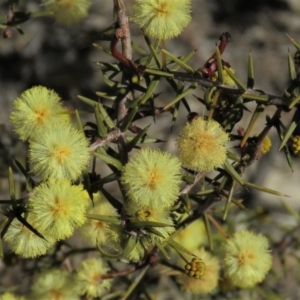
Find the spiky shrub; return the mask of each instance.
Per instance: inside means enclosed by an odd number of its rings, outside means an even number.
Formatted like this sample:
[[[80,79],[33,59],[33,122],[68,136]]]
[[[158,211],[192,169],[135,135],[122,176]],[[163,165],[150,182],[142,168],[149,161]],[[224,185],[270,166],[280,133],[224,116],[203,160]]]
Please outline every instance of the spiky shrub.
[[[299,157],[300,137],[294,133],[299,121],[299,74],[296,70],[300,63],[288,53],[288,64],[292,83],[283,96],[275,97],[254,89],[253,58],[249,55],[247,84],[243,83],[235,74],[229,63],[220,58],[230,39],[230,33],[222,33],[218,47],[198,71],[186,62],[192,55],[183,53],[179,58],[166,50],[164,41],[180,34],[191,18],[191,0],[138,0],[134,2],[132,20],[141,27],[148,46],[133,63],[129,27],[124,0],[114,1],[114,9],[118,18],[117,27],[111,38],[110,51],[101,47],[115,59],[115,63],[98,62],[108,87],[105,92],[98,91],[94,99],[77,96],[95,110],[95,118],[83,125],[79,111],[67,111],[57,93],[43,86],[33,87],[23,92],[14,102],[10,118],[15,131],[21,140],[28,141],[28,164],[14,160],[25,184],[16,186],[13,171],[9,167],[10,200],[1,200],[0,204],[4,204],[1,236],[8,247],[1,256],[9,256],[8,250],[15,253],[14,259],[9,260],[33,278],[29,299],[96,299],[103,296],[112,299],[150,299],[149,293],[157,294],[157,280],[166,275],[181,298],[190,299],[228,297],[233,299],[254,298],[275,299],[282,269],[279,261],[292,260],[299,266],[297,250],[297,230],[283,231],[266,210],[244,210],[243,199],[239,198],[239,188],[252,189],[279,196],[285,195],[247,180],[245,174],[251,165],[268,153],[272,145],[268,132],[275,127],[288,164],[292,168],[292,154]],[[134,121],[159,115],[169,120],[168,114],[172,115],[171,128],[181,112],[187,120],[176,138],[169,141],[176,147],[174,152],[158,149],[162,141],[147,134],[149,127],[139,128]],[[43,7],[59,23],[67,24],[76,23],[87,16],[90,0],[46,0]],[[165,81],[174,89],[174,99],[157,108],[158,84]],[[266,117],[266,123],[257,134],[252,131],[267,104],[276,107],[274,115]],[[238,125],[248,102],[256,103],[249,126],[245,129]],[[33,12],[25,18],[17,20],[9,15],[8,29],[41,14]],[[297,107],[289,125],[281,122],[282,111],[293,114],[292,107]],[[299,223],[299,216],[290,206],[283,202],[285,210]],[[195,100],[203,105],[200,112],[191,112],[190,105]],[[1,295],[1,299],[22,299],[8,291]],[[201,87],[204,92],[200,98],[190,97],[194,90]],[[269,229],[276,225],[276,231],[284,237],[280,241]],[[278,256],[276,268],[271,266],[273,251]],[[295,58],[299,58],[300,45],[291,39],[297,50]],[[103,163],[112,171],[109,175],[104,175]],[[118,42],[122,43],[123,54],[117,50]],[[182,105],[188,110],[184,113],[178,110]],[[73,236],[78,227],[80,235]],[[180,67],[186,72],[175,72]],[[114,101],[113,106],[104,100]],[[161,281],[162,290],[167,286]],[[76,114],[76,123],[72,118]]]

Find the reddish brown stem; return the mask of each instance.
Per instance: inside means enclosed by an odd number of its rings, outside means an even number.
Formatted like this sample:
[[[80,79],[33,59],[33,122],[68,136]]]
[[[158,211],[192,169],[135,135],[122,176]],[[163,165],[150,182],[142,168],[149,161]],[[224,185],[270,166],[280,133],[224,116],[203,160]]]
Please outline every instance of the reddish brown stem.
[[[116,35],[114,35],[110,45],[110,49],[113,56],[114,57],[121,62],[121,63],[129,68],[134,66],[134,64],[128,59],[118,51],[117,46],[119,39]]]
[[[203,67],[199,69],[204,75],[206,78],[210,78],[217,69],[216,53],[214,53],[206,62]],[[221,55],[224,51],[228,43],[229,41],[230,43],[231,35],[227,32],[225,32],[221,34],[220,39],[219,37],[220,43],[218,47]],[[230,67],[230,64],[222,60],[222,65],[224,65],[228,67]]]

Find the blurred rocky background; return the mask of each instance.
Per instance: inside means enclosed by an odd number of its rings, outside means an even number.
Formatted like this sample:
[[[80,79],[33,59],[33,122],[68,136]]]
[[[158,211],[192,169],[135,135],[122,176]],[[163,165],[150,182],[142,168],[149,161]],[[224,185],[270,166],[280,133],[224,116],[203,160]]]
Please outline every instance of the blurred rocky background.
[[[13,101],[17,97],[25,90],[35,85],[43,85],[56,90],[70,108],[78,108],[88,113],[83,114],[84,118],[93,120],[92,109],[83,105],[75,95],[82,95],[96,100],[95,91],[105,89],[97,61],[116,62],[111,57],[94,47],[93,42],[109,49],[109,41],[98,41],[99,33],[113,23],[113,0],[94,0],[90,10],[89,18],[80,24],[67,27],[57,24],[49,17],[31,19],[20,26],[26,35],[21,35],[12,27],[12,37],[8,39],[0,38],[0,199],[7,199],[9,195],[7,189],[7,167],[11,156],[21,157],[25,152],[23,144],[16,137],[9,122],[9,116]],[[229,62],[237,76],[246,83],[248,54],[251,50],[254,59],[255,75],[255,88],[271,94],[282,95],[289,84],[287,57],[288,49],[293,55],[295,51],[286,34],[290,36],[300,43],[300,0],[254,0],[250,1],[232,0],[192,0],[193,12],[193,20],[180,37],[166,42],[167,49],[177,56],[185,55],[192,50],[197,49],[196,55],[188,62],[195,69],[199,69],[212,54],[221,32],[229,31],[232,39],[222,58]],[[300,209],[300,165],[299,158],[294,158],[294,172],[288,167],[283,153],[277,151],[279,144],[275,129],[270,133],[273,141],[272,151],[252,166],[247,176],[250,181],[282,192],[290,196],[285,201]],[[171,132],[170,127],[171,117],[159,116],[155,124],[150,117],[146,123],[136,123],[141,126],[152,124],[149,134],[166,141],[161,147],[173,150],[175,139],[186,120],[187,112],[182,108],[180,117]],[[252,207],[254,202],[281,214],[280,197],[241,189],[240,197],[245,197]],[[19,0],[18,11],[35,11],[44,9],[40,1],[32,0]],[[162,93],[157,100],[157,105],[161,106],[169,102],[174,95],[168,86],[161,85],[157,91]],[[138,45],[147,49],[145,42],[137,25],[132,23],[132,38]],[[204,108],[196,102],[194,96],[190,95],[187,98],[191,107],[201,115],[205,114]],[[8,12],[8,5],[10,1],[0,0],[0,13],[3,19]],[[237,125],[246,128],[252,114],[245,112],[243,121]],[[287,125],[292,115],[291,111],[283,115],[282,121]],[[263,115],[272,115],[275,107],[267,107]],[[133,0],[124,0],[130,15]],[[258,133],[261,126],[265,124],[265,116],[256,127]],[[202,96],[201,88],[193,94]],[[249,111],[253,111],[254,105],[248,104]],[[138,54],[134,52],[134,58],[138,58]]]
[[[44,85],[57,91],[69,107],[83,109],[91,112],[91,108],[83,105],[75,95],[83,95],[96,100],[95,91],[105,89],[97,61],[116,62],[113,58],[92,46],[93,42],[109,49],[109,41],[98,41],[99,33],[113,23],[113,1],[109,0],[93,1],[88,19],[77,25],[66,27],[55,23],[51,17],[34,18],[21,25],[25,35],[21,35],[12,27],[12,37],[8,39],[0,38],[0,161],[1,165],[0,174],[2,178],[1,185],[5,187],[7,165],[10,157],[19,153],[22,146],[13,133],[9,120],[13,100],[25,90],[35,85]],[[255,75],[255,88],[276,95],[282,95],[289,82],[287,60],[288,49],[293,55],[295,51],[286,34],[300,42],[300,0],[266,0],[262,1],[216,0],[207,1],[201,0],[193,0],[193,19],[181,36],[167,42],[167,49],[177,56],[183,55],[197,48],[196,55],[188,62],[195,69],[201,66],[211,55],[221,33],[228,30],[233,38],[222,57],[229,62],[239,78],[245,82],[247,77],[247,64],[248,54],[251,50],[254,59]],[[293,198],[288,200],[300,207],[298,196],[300,189],[299,180],[300,176],[299,159],[294,158],[294,174],[288,167],[283,154],[277,152],[278,139],[274,130],[271,133],[274,146],[272,151],[251,168],[249,175],[252,181],[274,189],[279,189]],[[150,117],[147,124],[153,123],[149,133],[168,142],[161,146],[172,150],[176,136],[186,120],[186,111],[182,109],[182,115],[170,132],[170,118],[157,117],[155,125]],[[14,10],[25,11],[36,11],[44,9],[40,1],[21,0]],[[157,91],[163,92],[157,100],[157,105],[161,106],[169,102],[174,95],[169,87],[162,85]],[[147,49],[145,42],[137,25],[132,23],[132,38],[138,45]],[[260,193],[254,196],[265,200],[272,206],[278,206],[278,198]],[[201,115],[205,113],[203,107],[196,102],[191,94],[188,98],[190,106]],[[8,11],[9,1],[2,0],[0,7],[3,22]],[[245,112],[243,121],[237,125],[246,127],[252,114]],[[282,119],[287,125],[292,113],[286,113]],[[132,4],[131,0],[125,2],[130,16]],[[272,114],[274,107],[266,107],[265,114]],[[261,118],[261,122],[257,124],[257,132],[265,122],[265,118]],[[203,92],[199,89],[193,94],[201,96]],[[248,190],[247,197],[253,197],[252,192]],[[253,106],[249,103],[248,110],[253,110]],[[138,58],[138,54],[134,52],[134,58]],[[88,113],[84,117],[89,118]]]

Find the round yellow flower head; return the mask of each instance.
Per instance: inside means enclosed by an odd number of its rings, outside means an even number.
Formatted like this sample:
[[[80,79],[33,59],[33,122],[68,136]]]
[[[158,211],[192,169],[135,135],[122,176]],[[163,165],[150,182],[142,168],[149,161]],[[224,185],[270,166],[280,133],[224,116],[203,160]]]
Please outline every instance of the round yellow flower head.
[[[130,201],[131,201],[140,205],[151,206],[158,209],[165,207],[171,207],[174,203],[178,196],[181,180],[180,167],[180,163],[179,159],[166,152],[163,152],[155,149],[143,148],[140,152],[131,158],[124,168],[121,180]]]
[[[66,25],[70,25],[76,23],[77,23],[87,17],[88,13],[88,10],[91,5],[91,1],[89,0],[44,0],[45,5],[47,10],[53,12],[53,15],[56,21],[61,24]]]
[[[107,240],[107,231],[108,223],[100,220],[86,219],[85,224],[80,228],[80,232],[84,238],[90,242],[95,245],[96,241],[100,246],[106,244]],[[90,204],[87,211],[90,214],[95,214],[109,216],[117,216],[117,213],[115,209],[103,196],[99,194],[94,195],[94,206],[90,200],[88,200]]]
[[[83,261],[77,270],[77,274],[75,278],[76,289],[80,295],[86,295],[88,298],[93,297],[100,297],[111,288],[112,280],[110,279],[104,279],[102,278],[109,270],[103,260],[99,258],[98,259],[94,258],[90,258]]]
[[[26,258],[31,258],[43,255],[54,245],[55,241],[51,236],[48,236],[41,232],[39,228],[29,214],[27,220],[28,223],[36,229],[43,235],[45,239],[41,238],[29,229],[16,219],[14,219],[4,236],[4,240],[8,243],[9,247],[17,254],[21,255]]]
[[[298,135],[296,135],[296,136],[292,138],[291,148],[294,154],[298,156],[300,156],[300,136]]]
[[[34,220],[37,227],[41,232],[51,236],[56,240],[60,240],[69,237],[73,234],[75,228],[82,226],[86,220],[85,215],[85,208],[86,204],[84,199],[85,193],[83,190],[83,186],[79,185],[80,186],[71,185],[69,181],[65,179],[63,180],[57,180],[51,179],[38,186],[30,197],[28,202],[30,215]]]
[[[204,244],[207,240],[206,232],[204,224],[202,220],[199,219],[190,224],[186,227],[175,234],[174,239],[176,241],[182,245],[187,249],[191,251],[195,250],[200,247],[199,246]]]
[[[66,108],[63,107],[60,102],[60,98],[57,93],[42,86],[36,86],[29,89],[22,93],[21,96],[14,101],[12,112],[10,115],[10,119],[21,139],[25,140],[29,139],[36,134],[37,131],[47,126],[54,126],[59,122],[65,120],[68,113]]]
[[[39,300],[43,299],[52,300],[79,300],[80,298],[74,287],[74,282],[71,276],[67,271],[59,269],[53,269],[42,272],[44,273],[39,274],[36,280],[32,286],[32,293],[29,298],[32,300]]]
[[[183,166],[189,169],[200,172],[208,172],[213,170],[214,168],[222,166],[226,159],[226,144],[229,139],[228,135],[219,124],[213,120],[207,121],[200,117],[198,117],[185,125],[177,141],[177,145],[179,152],[179,158],[181,159]]]
[[[191,20],[191,7],[190,0],[135,0],[133,8],[133,13],[132,20],[137,23],[143,29],[145,34],[151,37],[156,38],[162,40],[170,39],[175,37],[179,35],[188,24]]]
[[[21,296],[17,296],[11,293],[7,292],[6,293],[0,294],[0,299],[3,300],[25,300],[25,297]]]
[[[224,267],[225,275],[231,280],[234,285],[244,288],[252,287],[263,280],[270,269],[272,265],[272,257],[269,248],[269,243],[266,237],[260,234],[256,235],[252,232],[245,230],[234,233],[232,238],[228,239],[223,247],[224,255]]]
[[[215,287],[217,286],[219,277],[219,272],[220,266],[217,258],[213,256],[202,248],[202,249],[193,252],[197,257],[199,257],[206,267],[199,269],[203,271],[201,274],[200,278],[195,278],[187,274],[182,274],[177,277],[177,282],[181,285],[182,289],[191,293],[195,294],[208,293],[212,292]]]
[[[261,147],[260,145],[261,153],[264,154],[265,154],[269,152],[272,146],[272,142],[269,136],[266,136],[262,142]]]
[[[60,179],[66,178],[70,180],[76,180],[80,175],[83,169],[87,166],[90,156],[90,154],[88,142],[83,133],[77,130],[70,125],[58,123],[55,127],[48,127],[43,130],[40,130],[30,144],[29,157],[32,172],[40,177],[44,180],[51,177],[53,178]]]

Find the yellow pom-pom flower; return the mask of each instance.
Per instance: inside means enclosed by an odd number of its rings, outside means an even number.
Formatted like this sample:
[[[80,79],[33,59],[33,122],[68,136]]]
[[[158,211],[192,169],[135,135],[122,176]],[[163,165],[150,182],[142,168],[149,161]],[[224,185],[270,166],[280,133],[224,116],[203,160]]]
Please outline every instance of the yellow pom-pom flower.
[[[133,8],[133,13],[132,20],[137,23],[143,29],[145,34],[151,37],[156,38],[162,40],[170,39],[179,35],[183,30],[187,26],[191,20],[191,7],[190,0],[135,0]]]
[[[262,142],[262,143],[260,147],[261,153],[264,154],[268,153],[270,150],[272,146],[272,142],[269,136],[266,136]]]
[[[99,245],[104,245],[107,241],[107,233],[108,223],[100,220],[87,219],[84,225],[80,228],[80,232],[84,238],[90,242],[95,245],[97,241]],[[94,197],[94,206],[90,200],[89,201],[90,203],[87,211],[89,214],[93,214],[109,216],[117,216],[117,213],[115,209],[102,195],[96,194]]]
[[[204,293],[204,294],[212,292],[215,287],[217,286],[219,277],[219,271],[220,267],[219,262],[217,258],[213,256],[202,248],[202,249],[193,252],[205,265],[203,275],[199,278],[194,278],[187,274],[182,274],[177,277],[177,280],[181,286],[183,290],[187,291],[194,294],[199,294]]]
[[[181,159],[183,166],[189,169],[200,172],[208,172],[217,167],[221,167],[225,161],[227,152],[226,148],[226,144],[229,139],[228,135],[219,124],[213,120],[207,121],[199,117],[186,124],[177,140],[177,145],[179,152],[179,158]]]
[[[202,220],[199,219],[190,224],[186,227],[175,234],[174,239],[176,241],[182,245],[187,249],[191,251],[196,250],[201,245],[203,246],[207,241],[206,231],[205,228],[204,224]]]
[[[3,300],[25,300],[25,297],[21,296],[17,296],[11,293],[7,292],[6,293],[0,294],[0,299]]]
[[[56,125],[56,127],[48,127],[43,130],[39,131],[35,138],[31,141],[29,153],[29,159],[32,172],[45,180],[50,177],[59,179],[66,178],[71,180],[75,180],[80,176],[81,172],[87,165],[89,160],[90,154],[88,142],[83,133],[75,129],[71,125],[61,124],[62,123]]]
[[[103,279],[103,275],[105,275],[109,270],[103,260],[99,258],[98,259],[94,258],[90,258],[83,261],[77,270],[76,278],[75,282],[76,286],[76,290],[78,291],[80,295],[86,295],[88,298],[93,297],[100,297],[111,288],[112,280],[110,279]]]
[[[292,138],[291,148],[294,154],[298,156],[300,156],[300,136],[298,135]]]
[[[32,288],[32,293],[30,296],[30,300],[39,300],[43,299],[52,300],[79,300],[80,298],[74,287],[74,281],[70,274],[67,271],[59,269],[51,269],[44,272],[38,275],[37,280],[33,283]]]
[[[35,224],[42,234],[45,233],[57,240],[64,239],[72,235],[75,229],[83,225],[86,219],[85,216],[85,193],[82,186],[71,185],[68,180],[55,180],[51,179],[38,186],[30,197],[28,202],[30,215],[34,220]]]
[[[43,255],[54,245],[55,241],[51,236],[48,236],[40,232],[39,228],[29,214],[28,219],[27,217],[27,222],[37,230],[43,235],[45,239],[41,238],[29,229],[16,219],[14,219],[4,236],[4,240],[8,243],[9,247],[17,254],[21,255],[26,258],[31,258]]]
[[[79,22],[88,16],[88,10],[91,5],[91,0],[44,0],[45,5],[47,10],[53,12],[53,16],[58,23],[65,25],[70,25]]]
[[[159,151],[154,149],[144,148],[137,154],[131,158],[124,168],[121,180],[130,201],[144,205],[148,207],[151,206],[155,208],[169,207],[173,205],[178,196],[181,180],[180,167],[180,163],[179,159],[166,152]]]
[[[57,93],[42,86],[36,86],[29,89],[22,93],[21,96],[14,101],[12,111],[10,115],[10,119],[16,131],[22,140],[26,140],[35,135],[37,131],[47,126],[55,126],[59,122],[65,120],[68,113],[66,108],[63,107],[60,102],[60,98]]]
[[[234,285],[244,288],[252,287],[263,280],[270,269],[272,264],[272,257],[269,248],[269,243],[266,237],[260,234],[258,235],[246,230],[242,230],[234,234],[232,238],[228,239],[225,244],[223,249],[224,253],[224,267],[225,275],[231,280]]]
[[[260,146],[260,148],[261,154],[265,154],[269,152],[272,146],[272,142],[269,136],[266,136],[263,140]],[[253,136],[258,137],[257,133],[256,135]]]

